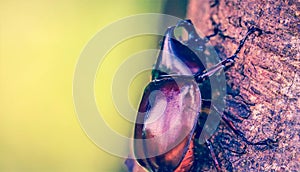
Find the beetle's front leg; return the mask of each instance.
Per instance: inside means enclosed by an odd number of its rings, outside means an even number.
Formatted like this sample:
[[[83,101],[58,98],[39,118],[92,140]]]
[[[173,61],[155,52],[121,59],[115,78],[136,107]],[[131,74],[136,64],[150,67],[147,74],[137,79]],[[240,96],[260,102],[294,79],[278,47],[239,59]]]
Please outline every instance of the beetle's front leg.
[[[250,27],[244,38],[240,41],[239,45],[235,52],[232,56],[228,57],[214,66],[208,69],[203,72],[199,73],[197,73],[194,77],[197,82],[201,82],[206,79],[213,75],[220,70],[224,68],[233,64],[235,60],[238,56],[237,56],[240,52],[246,41],[249,37],[250,35],[256,33],[254,32],[258,32],[258,35],[265,34],[270,34],[271,32],[261,30],[261,29],[254,27]]]

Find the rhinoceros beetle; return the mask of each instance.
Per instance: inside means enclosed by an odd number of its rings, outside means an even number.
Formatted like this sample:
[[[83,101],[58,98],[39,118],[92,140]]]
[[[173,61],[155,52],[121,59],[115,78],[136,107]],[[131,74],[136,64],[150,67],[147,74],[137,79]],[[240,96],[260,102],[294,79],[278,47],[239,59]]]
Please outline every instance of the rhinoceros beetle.
[[[199,86],[202,83],[207,80],[218,71],[223,68],[234,64],[234,61],[249,36],[256,32],[259,34],[266,33],[260,29],[255,27],[249,28],[247,33],[244,38],[240,41],[238,48],[232,56],[226,58],[212,67],[206,70],[199,57],[204,55],[207,43],[212,36],[202,38],[198,35],[191,21],[189,20],[181,20],[174,26],[168,28],[162,41],[161,50],[159,54],[155,65],[152,71],[152,79],[145,89],[140,104],[135,125],[133,150],[135,158],[140,166],[149,171],[192,171],[192,167],[195,159],[194,148],[194,141],[200,131],[198,121],[199,115],[203,108],[203,103],[204,99]],[[247,140],[242,132],[241,132],[234,126],[232,121],[224,113],[219,112],[222,120],[245,142],[250,145],[264,145],[269,146],[277,142],[276,140],[268,139],[255,143]],[[217,171],[222,171],[210,141],[207,139],[205,144],[209,149]],[[187,32],[188,36],[187,40],[180,40],[175,34],[175,29],[180,27],[184,28]]]

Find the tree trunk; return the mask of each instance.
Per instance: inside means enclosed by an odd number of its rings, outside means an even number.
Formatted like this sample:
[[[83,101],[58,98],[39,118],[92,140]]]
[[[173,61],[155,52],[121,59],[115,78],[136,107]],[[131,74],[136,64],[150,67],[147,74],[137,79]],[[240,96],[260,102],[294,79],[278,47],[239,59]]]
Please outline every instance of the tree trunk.
[[[299,18],[300,12],[300,2],[295,0],[274,0],[264,1],[246,0],[242,1],[238,0],[220,0],[210,1],[190,0],[188,8],[187,18],[191,19],[198,30],[206,35],[212,34],[215,27],[219,30],[218,35],[212,38],[210,42],[214,45],[221,58],[232,55],[237,48],[239,40],[241,40],[250,26],[255,26],[265,31],[270,31],[272,34],[263,34],[259,36],[252,35],[243,48],[234,65],[226,71],[228,89],[228,93],[226,99],[227,105],[225,112],[237,119],[250,115],[248,119],[244,119],[234,125],[246,134],[245,135],[249,140],[258,141],[267,138],[278,139],[278,146],[272,149],[268,149],[264,151],[255,149],[255,146],[248,146],[245,154],[233,154],[232,151],[217,149],[218,158],[221,162],[222,168],[226,166],[222,160],[225,158],[231,165],[233,171],[296,171],[300,170],[300,142],[299,138],[300,128],[300,122],[299,118],[300,110],[300,44],[300,22]],[[217,143],[216,137],[212,137],[213,142]],[[227,132],[219,130],[216,134]],[[216,143],[214,147],[218,147]]]

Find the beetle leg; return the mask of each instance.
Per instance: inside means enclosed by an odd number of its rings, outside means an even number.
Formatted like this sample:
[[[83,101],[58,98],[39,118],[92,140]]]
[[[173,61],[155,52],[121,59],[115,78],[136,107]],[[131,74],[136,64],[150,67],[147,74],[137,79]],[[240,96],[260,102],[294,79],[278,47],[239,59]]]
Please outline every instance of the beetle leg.
[[[275,140],[268,138],[267,139],[256,142],[249,141],[245,136],[244,133],[237,129],[231,120],[223,113],[222,113],[219,111],[217,109],[214,105],[212,105],[213,107],[216,111],[221,117],[224,122],[230,127],[235,134],[241,137],[243,141],[249,145],[259,146],[263,146],[262,148],[258,147],[255,148],[258,150],[265,150],[269,148],[277,147],[278,140],[276,138]]]
[[[206,140],[206,144],[208,148],[210,151],[210,153],[214,162],[216,168],[218,172],[221,172],[221,168],[217,159],[217,157],[214,150],[212,145],[210,141],[208,140]]]
[[[252,33],[258,32],[258,35],[264,34],[268,34],[272,33],[268,31],[264,31],[258,28],[254,27],[250,27],[248,30],[248,31],[245,36],[240,42],[238,47],[234,54],[232,56],[228,57],[214,66],[209,69],[205,70],[204,72],[198,73],[195,76],[195,80],[198,82],[200,82],[206,79],[214,74],[224,67],[232,65],[234,62],[235,58],[237,58],[239,53],[244,45],[246,41]]]
[[[234,56],[237,57],[237,55],[240,51],[242,47],[243,47],[245,42],[251,34],[256,33],[254,32],[258,32],[258,36],[262,35],[263,34],[270,34],[273,32],[267,31],[263,31],[262,29],[254,27],[250,27],[248,30],[248,31],[245,36],[240,42],[238,47],[233,56],[229,57],[230,58]]]
[[[231,60],[232,64],[234,61],[230,59],[225,59],[227,60],[222,61],[217,64],[214,66],[206,70],[201,74],[196,74],[195,79],[197,82],[201,82],[206,79],[213,75],[221,69],[223,69],[225,66],[225,64],[229,63],[229,60]],[[224,62],[226,61],[226,63]]]

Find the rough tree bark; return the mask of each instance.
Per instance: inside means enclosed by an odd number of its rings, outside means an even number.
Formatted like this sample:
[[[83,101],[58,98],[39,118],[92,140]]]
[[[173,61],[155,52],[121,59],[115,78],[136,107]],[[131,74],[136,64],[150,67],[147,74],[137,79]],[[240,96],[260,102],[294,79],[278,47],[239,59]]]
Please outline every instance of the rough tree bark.
[[[248,119],[243,119],[240,123],[236,123],[237,127],[244,132],[249,140],[258,141],[268,137],[279,139],[278,147],[264,151],[256,150],[254,146],[248,146],[246,154],[235,154],[217,148],[219,159],[225,158],[231,165],[233,171],[300,171],[300,137],[299,139],[300,123],[299,117],[300,111],[300,29],[300,2],[296,0],[264,0],[260,1],[250,0],[218,0],[210,1],[190,0],[188,8],[187,18],[190,18],[199,30],[207,36],[213,33],[214,28],[218,27],[219,34],[210,41],[220,53],[221,57],[232,55],[238,45],[238,41],[243,38],[247,31],[247,27],[255,26],[263,30],[272,32],[272,34],[264,34],[260,36],[256,36],[252,35],[243,48],[234,66],[228,69],[226,72],[228,88],[228,94],[226,98],[227,106],[225,111],[235,118],[250,115]],[[220,129],[217,133],[228,132]],[[207,170],[212,170],[215,168],[211,167]],[[222,162],[223,169],[226,165]],[[233,39],[226,37],[226,35],[232,37]]]

